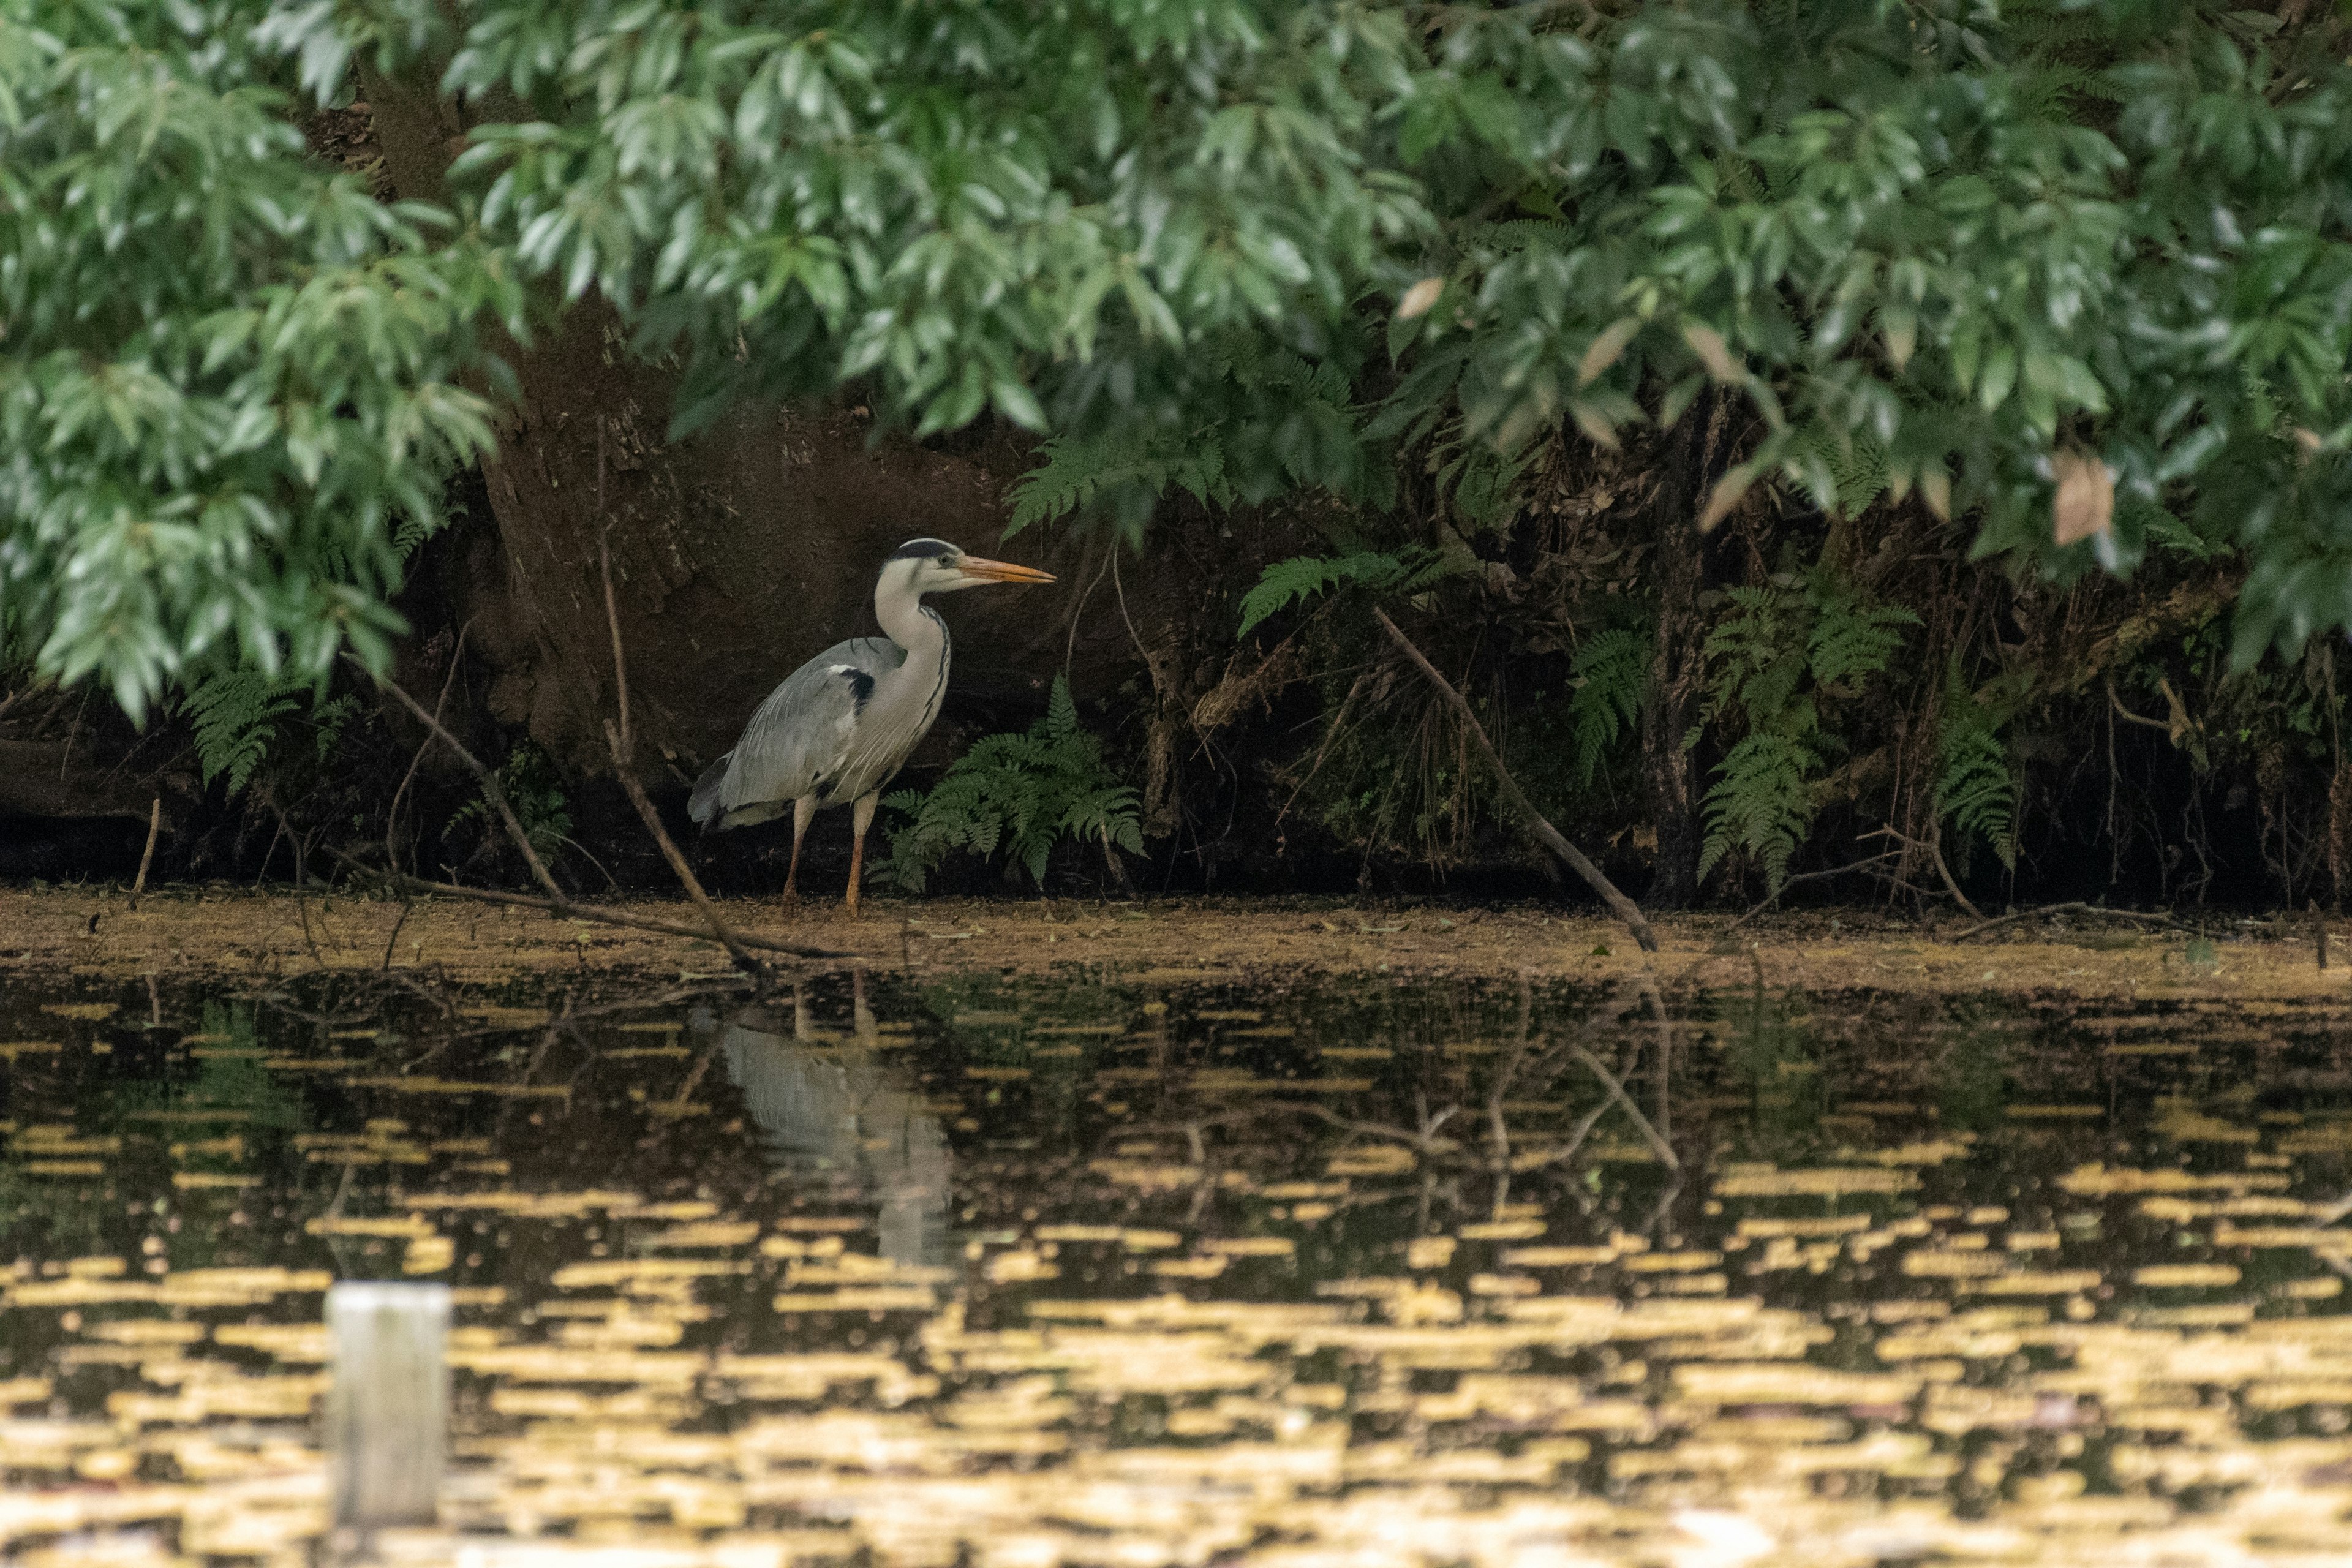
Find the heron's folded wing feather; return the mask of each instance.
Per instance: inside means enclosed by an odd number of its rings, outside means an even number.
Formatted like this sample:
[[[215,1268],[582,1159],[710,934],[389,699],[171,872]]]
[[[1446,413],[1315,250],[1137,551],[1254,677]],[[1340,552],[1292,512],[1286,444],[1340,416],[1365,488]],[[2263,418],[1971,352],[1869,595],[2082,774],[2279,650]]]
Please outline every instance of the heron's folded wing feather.
[[[734,750],[716,804],[730,814],[753,805],[795,799],[811,793],[822,777],[837,769],[850,741],[856,717],[874,682],[903,661],[903,652],[886,639],[856,637],[834,646],[793,672],[756,710]]]

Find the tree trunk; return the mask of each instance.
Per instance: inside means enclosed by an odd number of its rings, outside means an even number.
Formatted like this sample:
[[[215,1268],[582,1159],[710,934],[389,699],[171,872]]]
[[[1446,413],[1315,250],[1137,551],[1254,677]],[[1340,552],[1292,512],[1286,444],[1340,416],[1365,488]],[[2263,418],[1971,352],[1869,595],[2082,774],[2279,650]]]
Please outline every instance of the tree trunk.
[[[1667,436],[1661,455],[1662,479],[1654,497],[1653,574],[1660,594],[1657,639],[1643,716],[1643,776],[1657,841],[1653,880],[1642,902],[1652,910],[1686,908],[1696,900],[1703,827],[1696,759],[1683,739],[1700,717],[1706,619],[1699,600],[1707,582],[1706,537],[1698,528],[1699,514],[1721,471],[1727,413],[1722,399],[1712,390],[1703,393]]]

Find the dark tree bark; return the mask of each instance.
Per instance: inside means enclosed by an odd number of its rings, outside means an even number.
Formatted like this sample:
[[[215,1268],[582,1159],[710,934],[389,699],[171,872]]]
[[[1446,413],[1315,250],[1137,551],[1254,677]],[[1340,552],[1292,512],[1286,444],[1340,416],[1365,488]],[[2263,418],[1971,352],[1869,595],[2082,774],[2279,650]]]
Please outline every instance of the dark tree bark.
[[[1721,396],[1709,389],[1688,408],[1662,445],[1660,483],[1654,497],[1653,572],[1659,594],[1658,636],[1643,715],[1642,771],[1657,841],[1653,880],[1642,902],[1650,910],[1688,908],[1697,895],[1697,864],[1704,835],[1695,756],[1682,742],[1700,716],[1706,620],[1699,600],[1708,583],[1707,536],[1699,531],[1698,518],[1724,467],[1727,411]]]

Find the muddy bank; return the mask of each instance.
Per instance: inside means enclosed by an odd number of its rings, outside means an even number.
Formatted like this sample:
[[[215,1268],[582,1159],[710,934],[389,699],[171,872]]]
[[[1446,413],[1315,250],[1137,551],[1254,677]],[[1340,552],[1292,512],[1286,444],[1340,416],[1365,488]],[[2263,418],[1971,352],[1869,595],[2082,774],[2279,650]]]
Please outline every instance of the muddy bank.
[[[831,903],[790,910],[772,900],[730,900],[721,906],[738,927],[856,953],[877,968],[1045,973],[1091,967],[1125,973],[1164,969],[1195,978],[1283,970],[1468,976],[1517,974],[1607,983],[1643,972],[1643,957],[1614,922],[1533,906],[1375,905],[1343,900],[1197,899],[1137,901],[869,900],[866,919],[851,922]],[[119,890],[20,889],[0,893],[0,967],[121,975],[161,972],[291,974],[320,969],[424,968],[472,983],[551,970],[714,973],[726,965],[715,944],[458,900],[397,900],[178,889],[149,893],[133,910]],[[1784,917],[1737,928],[1727,914],[1665,917],[1655,973],[1668,984],[1721,988],[1764,977],[1774,987],[2010,994],[2062,992],[2109,998],[2176,995],[2237,999],[2352,996],[2351,932],[2337,933],[2335,967],[2319,968],[2309,923],[2215,918],[2205,931],[2122,928],[2104,921],[2029,922],[1957,943],[1958,924],[1935,932],[1868,911]],[[677,921],[694,918],[682,902],[646,900],[625,907]]]

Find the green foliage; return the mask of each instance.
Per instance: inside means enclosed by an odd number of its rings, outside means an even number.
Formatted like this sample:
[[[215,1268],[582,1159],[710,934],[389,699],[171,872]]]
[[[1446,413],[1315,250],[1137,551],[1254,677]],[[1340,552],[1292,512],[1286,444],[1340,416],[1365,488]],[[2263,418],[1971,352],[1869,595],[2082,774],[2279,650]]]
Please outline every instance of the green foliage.
[[[2000,679],[1980,690],[1971,690],[1956,658],[1948,667],[1938,731],[1938,767],[1935,795],[1937,815],[1989,845],[2004,867],[2014,868],[2017,852],[2019,776],[2001,731],[2022,696],[2020,681]]]
[[[1460,570],[1462,565],[1425,548],[1410,546],[1397,552],[1361,551],[1337,557],[1296,557],[1265,567],[1258,582],[1243,596],[1238,637],[1244,637],[1266,618],[1291,605],[1318,595],[1346,582],[1400,595],[1416,594]]]
[[[137,717],[172,683],[242,663],[266,676],[317,680],[345,645],[380,662],[399,623],[383,602],[397,581],[394,534],[438,517],[440,474],[490,449],[488,402],[469,385],[490,371],[482,328],[501,318],[520,325],[520,279],[473,238],[449,239],[439,214],[379,204],[362,182],[310,159],[278,89],[276,56],[256,35],[259,4],[9,0],[0,9],[0,625],[61,682],[96,677]]]
[[[1724,595],[1730,610],[1707,638],[1710,719],[1737,721],[1746,731],[1725,754],[1703,804],[1706,827],[1698,872],[1703,877],[1735,848],[1756,857],[1773,889],[1785,881],[1790,858],[1810,830],[1816,806],[1813,782],[1838,737],[1824,729],[1822,708],[1852,696],[1854,688],[1887,668],[1916,615],[1863,596],[1827,568],[1817,567],[1800,579],[1783,574],[1764,586],[1733,588]]]
[[[1046,713],[1024,733],[1003,732],[982,738],[951,765],[929,794],[905,789],[886,797],[884,804],[913,820],[892,830],[890,854],[875,872],[909,892],[922,892],[931,871],[952,851],[968,850],[988,859],[1003,849],[1041,889],[1052,849],[1065,840],[1100,845],[1108,864],[1116,868],[1115,851],[1143,852],[1137,793],[1105,763],[1101,739],[1082,726],[1066,679],[1056,677]]]
[[[1016,484],[1008,533],[1066,516],[1106,497],[1121,525],[1139,534],[1156,500],[1171,488],[1189,493],[1204,505],[1223,505],[1234,498],[1224,477],[1223,444],[1204,434],[1160,444],[1134,430],[1114,430],[1091,438],[1051,437],[1039,446],[1045,461]]]
[[[560,775],[552,760],[537,745],[527,740],[518,743],[494,772],[501,791],[540,860],[551,868],[561,848],[569,841],[572,825]],[[467,824],[475,826],[484,843],[506,843],[506,831],[486,792],[455,811],[443,835],[445,840]]]
[[[1833,513],[1916,492],[1965,522],[1981,552],[2018,552],[2055,574],[2136,564],[2168,508],[2245,556],[2235,662],[2352,618],[2352,68],[2329,7],[2287,24],[2225,4],[1964,6],[1948,0],[1447,8],[1441,26],[1402,0],[929,7],[816,0],[473,1],[0,0],[0,627],[50,676],[103,680],[134,714],[169,686],[236,663],[314,680],[346,646],[383,662],[399,537],[430,524],[442,473],[488,449],[491,342],[594,292],[624,322],[632,350],[683,367],[677,427],[704,425],[737,400],[857,385],[919,434],[994,416],[1056,437],[1024,519],[1108,503],[1129,528],[1170,485],[1213,502],[1319,490],[1381,508],[1407,489],[1472,527],[1508,515],[1520,454],[1563,426],[1598,444],[1680,416],[1709,384],[1738,403],[1739,485],[1764,482]],[[388,205],[307,155],[288,108],[345,92],[354,61],[471,111],[445,209]],[[2119,476],[2114,531],[2061,552],[2051,546],[2052,451],[2091,445]]]
[[[1571,663],[1578,684],[1570,700],[1581,781],[1589,786],[1602,758],[1622,734],[1634,731],[1653,656],[1653,640],[1629,629],[1616,628],[1597,633],[1578,648]]]
[[[184,707],[191,721],[203,779],[206,784],[226,773],[231,795],[242,792],[277,736],[275,722],[298,710],[280,683],[256,670],[239,669],[212,674],[195,684]]]

